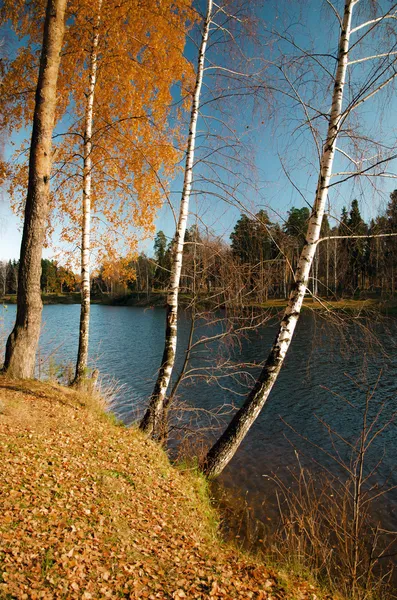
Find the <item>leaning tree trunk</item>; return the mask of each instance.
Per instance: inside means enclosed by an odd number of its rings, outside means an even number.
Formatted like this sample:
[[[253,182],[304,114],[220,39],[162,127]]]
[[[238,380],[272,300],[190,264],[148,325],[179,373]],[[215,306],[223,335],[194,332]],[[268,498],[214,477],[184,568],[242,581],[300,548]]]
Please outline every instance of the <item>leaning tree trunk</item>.
[[[94,97],[97,78],[97,58],[99,38],[99,29],[102,0],[99,0],[97,16],[92,43],[89,68],[89,86],[86,104],[84,138],[83,190],[82,217],[81,275],[81,302],[80,321],[78,353],[75,372],[74,385],[81,385],[86,375],[88,356],[90,312],[90,241],[91,207],[92,167],[92,133]]]
[[[192,105],[185,168],[185,174],[178,223],[173,246],[173,250],[170,279],[170,285],[166,308],[166,325],[165,342],[161,365],[149,405],[140,425],[141,429],[156,439],[159,434],[163,418],[164,402],[174,366],[177,341],[177,323],[178,297],[181,275],[184,242],[192,183],[194,156],[198,115],[201,89],[203,79],[205,55],[211,20],[213,1],[207,0],[207,11],[203,26],[203,30],[198,59],[198,65]]]
[[[4,368],[5,373],[17,378],[30,378],[34,376],[35,360],[40,333],[42,306],[40,282],[41,274],[41,258],[49,207],[49,186],[52,158],[52,136],[55,118],[57,83],[64,32],[65,11],[67,0],[48,0],[46,12],[38,81],[36,90],[35,103],[29,162],[29,176],[18,278],[17,312],[15,326],[7,341]]]
[[[326,140],[323,149],[320,165],[320,170],[314,204],[308,226],[305,244],[301,253],[295,274],[295,283],[276,338],[264,367],[254,387],[239,410],[235,415],[226,430],[209,451],[204,461],[203,470],[208,477],[215,477],[219,475],[232,458],[263,407],[278,376],[291,341],[300,313],[307,286],[310,270],[316,250],[321,228],[338,135],[342,119],[342,105],[345,82],[353,6],[356,0],[346,0],[338,52],[338,62],[333,91],[331,112]]]

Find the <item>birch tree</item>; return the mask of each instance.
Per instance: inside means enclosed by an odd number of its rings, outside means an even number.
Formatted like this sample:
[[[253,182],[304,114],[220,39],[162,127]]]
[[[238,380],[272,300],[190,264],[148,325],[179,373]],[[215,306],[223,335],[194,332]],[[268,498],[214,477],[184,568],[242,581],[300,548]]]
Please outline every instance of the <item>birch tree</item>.
[[[183,258],[184,235],[189,208],[188,203],[193,192],[196,197],[205,195],[217,202],[223,194],[226,199],[232,187],[242,182],[241,164],[246,165],[245,145],[233,128],[233,122],[241,105],[241,97],[253,93],[254,86],[247,85],[259,65],[253,60],[248,60],[243,50],[248,44],[252,50],[255,38],[253,34],[256,23],[254,9],[256,2],[243,0],[226,0],[221,4],[206,3],[206,12],[203,18],[198,45],[198,62],[190,116],[189,133],[185,164],[185,173],[181,204],[176,225],[177,232],[174,238],[169,292],[167,300],[165,345],[157,378],[148,408],[140,425],[142,429],[155,438],[159,436],[165,399],[172,376],[177,342],[177,312],[178,296],[181,285],[181,266]],[[238,179],[231,185],[226,185],[225,178]],[[200,126],[197,130],[197,121],[200,116]],[[211,49],[211,58],[207,55]]]
[[[55,119],[57,95],[57,83],[64,32],[66,0],[48,0],[45,19],[38,81],[36,91],[29,164],[29,177],[19,269],[18,282],[17,312],[15,326],[7,341],[4,369],[6,373],[14,377],[23,378],[33,377],[34,373],[36,352],[40,334],[42,306],[40,284],[42,251],[48,212],[49,189],[52,157],[52,136]]]
[[[219,475],[232,458],[265,404],[276,381],[288,351],[300,315],[302,304],[308,284],[309,275],[318,244],[328,193],[331,183],[332,170],[337,146],[337,141],[343,125],[350,112],[379,91],[395,78],[395,74],[393,52],[365,58],[361,60],[370,60],[388,56],[387,68],[380,67],[375,74],[371,74],[370,82],[377,82],[372,89],[366,81],[361,87],[359,95],[343,111],[343,103],[346,84],[348,66],[362,61],[349,61],[350,37],[365,28],[368,30],[389,18],[394,18],[393,8],[381,17],[377,17],[355,27],[352,26],[353,13],[360,0],[345,0],[343,16],[339,15],[334,5],[329,2],[339,22],[340,32],[336,71],[334,81],[331,105],[326,136],[320,154],[318,182],[313,205],[307,229],[306,238],[294,276],[295,282],[275,340],[264,366],[253,388],[225,431],[208,452],[203,463],[204,473],[211,478]],[[355,177],[363,171],[358,168],[354,173]],[[313,125],[308,117],[309,125]]]
[[[177,147],[179,126],[178,115],[172,112],[172,86],[177,82],[188,85],[192,74],[190,65],[183,55],[186,32],[195,18],[189,0],[167,0],[159,4],[130,2],[121,4],[114,0],[97,0],[95,4],[70,0],[68,7],[70,22],[66,36],[59,80],[60,103],[58,107],[57,150],[53,173],[53,191],[47,231],[48,242],[56,226],[59,230],[63,253],[69,252],[68,266],[76,265],[73,255],[77,245],[81,255],[82,293],[79,345],[75,377],[75,384],[81,383],[87,367],[89,331],[90,289],[90,265],[103,262],[117,263],[122,251],[129,252],[129,260],[137,247],[137,227],[146,236],[152,234],[154,217],[167,195],[168,181],[176,169],[180,154]],[[8,68],[4,99],[9,108],[8,129],[15,130],[18,122],[28,119],[29,92],[19,101],[18,89],[30,87],[31,75],[26,69],[27,57],[33,62],[35,37],[29,30],[31,41],[26,48],[22,44],[17,57]],[[25,164],[12,165],[9,190],[16,206],[25,185]],[[82,205],[78,198],[81,192],[83,197]]]
[[[79,342],[74,383],[79,385],[84,378],[87,367],[88,357],[90,308],[90,240],[91,206],[92,168],[92,159],[91,155],[92,149],[93,111],[95,90],[97,78],[97,57],[99,37],[99,27],[101,16],[102,0],[99,0],[95,17],[95,24],[93,29],[92,44],[89,65],[89,83],[87,97],[83,138],[84,149],[83,154],[83,185],[82,218],[81,265],[81,308],[79,334]]]
[[[164,350],[158,375],[148,408],[139,427],[148,434],[154,437],[159,436],[163,414],[165,398],[170,381],[175,361],[177,338],[177,325],[178,297],[182,265],[184,239],[186,230],[192,184],[197,122],[199,114],[200,97],[203,80],[205,56],[212,17],[213,5],[212,0],[208,0],[206,13],[203,25],[202,35],[198,58],[196,81],[194,87],[185,165],[184,180],[177,227],[173,247],[173,253],[171,262],[170,285],[166,307],[166,326]]]
[[[109,223],[107,232],[96,230],[96,243],[100,237],[105,249],[100,252],[103,262],[118,263],[120,259],[116,251],[118,239],[132,252],[137,240],[128,229],[133,225],[151,231],[154,216],[163,199],[163,191],[167,186],[166,178],[160,172],[171,173],[177,161],[178,154],[166,137],[173,138],[179,124],[171,127],[168,122],[171,85],[188,75],[188,63],[181,57],[188,18],[192,15],[188,2],[181,0],[176,4],[167,3],[161,7],[141,6],[137,15],[131,15],[132,6],[121,9],[112,2],[105,2],[105,13],[102,17],[102,0],[92,16],[89,11],[85,19],[90,23],[93,19],[92,42],[88,73],[89,84],[87,92],[84,120],[82,181],[83,187],[81,263],[82,296],[78,355],[74,384],[82,383],[87,368],[89,332],[90,290],[91,204],[95,205],[96,219],[100,208],[100,221]],[[114,58],[121,40],[125,56],[120,68],[116,68]],[[73,141],[65,158],[73,163]],[[99,97],[95,100],[98,68],[100,70]],[[151,40],[150,48],[145,49],[145,35]],[[169,63],[165,72],[162,65],[165,59]],[[78,215],[72,214],[72,219],[79,224]],[[66,175],[62,167],[62,179]]]

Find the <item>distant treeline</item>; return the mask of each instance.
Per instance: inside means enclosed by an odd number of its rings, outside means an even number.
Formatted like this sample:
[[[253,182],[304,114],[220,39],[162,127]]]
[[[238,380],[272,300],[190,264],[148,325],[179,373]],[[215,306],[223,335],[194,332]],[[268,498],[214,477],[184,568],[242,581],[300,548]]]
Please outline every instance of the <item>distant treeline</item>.
[[[293,275],[305,238],[309,208],[291,208],[283,226],[270,220],[268,214],[262,210],[251,216],[242,214],[230,236],[230,245],[223,239],[202,231],[195,224],[186,231],[181,284],[181,291],[190,295],[213,296],[215,302],[245,304],[249,302],[288,297],[293,281]],[[352,201],[350,210],[343,208],[338,225],[331,228],[327,217],[324,218],[321,234],[323,241],[319,243],[313,265],[309,287],[311,293],[324,297],[353,297],[363,293],[378,296],[394,295],[396,288],[397,262],[397,238],[380,235],[397,232],[397,190],[391,194],[385,213],[366,223],[361,216],[357,200]],[[91,291],[94,296],[106,295],[115,296],[134,292],[147,293],[166,290],[168,286],[173,242],[160,230],[155,237],[153,259],[142,253],[135,260],[103,265],[91,276]],[[53,260],[42,259],[41,290],[47,294],[60,294],[80,291],[79,277]],[[18,261],[0,261],[0,289],[3,295],[16,294],[18,283]]]
[[[59,265],[56,261],[47,259],[42,259],[41,289],[44,294],[57,294],[68,293],[79,290],[78,282],[76,276],[71,270]],[[3,296],[16,294],[18,290],[18,279],[19,261],[13,260],[7,261],[0,261],[0,292]]]
[[[194,225],[188,229],[185,239],[181,291],[214,295],[220,302],[236,302],[264,301],[269,298],[284,298],[288,296],[293,282],[293,273],[303,246],[310,212],[308,207],[291,209],[283,226],[271,221],[267,213],[262,210],[255,215],[242,214],[230,236],[230,246],[222,239],[202,232]],[[396,286],[397,262],[397,237],[383,235],[397,232],[397,190],[391,194],[385,213],[366,223],[361,216],[357,200],[353,200],[349,209],[343,208],[338,224],[331,228],[328,218],[324,217],[321,233],[322,241],[318,244],[308,288],[313,294],[325,297],[352,297],[362,294],[382,296],[394,295]],[[163,232],[159,231],[155,240],[155,260],[150,259],[142,254],[132,266],[136,274],[134,280],[129,282],[130,289],[140,291],[167,289],[172,248],[172,241],[168,242]]]

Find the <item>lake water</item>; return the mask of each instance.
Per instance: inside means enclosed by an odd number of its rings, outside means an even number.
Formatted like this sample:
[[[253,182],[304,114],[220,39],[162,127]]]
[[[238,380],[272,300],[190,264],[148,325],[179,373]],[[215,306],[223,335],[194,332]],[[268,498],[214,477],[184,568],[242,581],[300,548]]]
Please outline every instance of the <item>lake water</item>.
[[[320,472],[317,461],[334,472],[339,472],[336,465],[318,446],[329,452],[339,452],[343,459],[347,457],[346,444],[334,436],[333,442],[323,422],[351,443],[360,431],[367,388],[379,383],[370,403],[370,419],[376,415],[381,403],[385,404],[381,414],[374,426],[374,431],[392,417],[397,405],[396,383],[397,379],[396,322],[392,320],[382,324],[369,323],[366,329],[359,329],[357,322],[332,324],[310,314],[304,314],[299,321],[296,334],[281,374],[262,413],[223,476],[224,485],[248,497],[260,518],[272,518],[272,509],[263,509],[263,500],[271,494],[273,485],[266,476],[276,473],[288,483],[288,470],[296,467],[296,450],[302,453],[301,460]],[[163,349],[165,310],[157,308],[120,307],[93,305],[91,311],[90,357],[105,379],[114,379],[124,386],[115,405],[115,411],[129,424],[151,393]],[[224,404],[241,403],[245,393],[259,369],[258,363],[265,359],[276,332],[274,324],[260,327],[238,341],[228,338],[199,345],[191,365],[193,378],[187,380],[179,389],[179,395],[190,409],[178,425],[184,425],[196,406],[204,411],[196,415],[196,426],[207,424],[209,411]],[[41,375],[45,373],[50,363],[53,371],[56,364],[73,363],[76,357],[79,314],[79,305],[49,305],[44,307],[39,359]],[[388,484],[397,485],[397,476],[394,471],[397,455],[394,421],[375,441],[369,455],[369,470],[384,453],[379,477],[388,477]],[[397,494],[393,491],[379,508],[383,523],[396,528],[397,518],[395,511]],[[180,367],[190,327],[190,316],[183,312],[180,317],[180,330],[177,367]],[[4,343],[13,325],[16,306],[2,308],[0,328]],[[195,339],[205,334],[216,335],[221,331],[222,324],[215,322],[200,327]],[[239,376],[235,375],[233,365],[237,361],[242,363]],[[215,436],[210,430],[206,435]]]

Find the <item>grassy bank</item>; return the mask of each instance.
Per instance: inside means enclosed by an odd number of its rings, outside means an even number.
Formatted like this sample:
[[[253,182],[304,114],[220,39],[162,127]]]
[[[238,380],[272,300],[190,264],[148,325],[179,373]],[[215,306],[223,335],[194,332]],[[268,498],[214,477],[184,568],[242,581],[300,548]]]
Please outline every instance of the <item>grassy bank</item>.
[[[106,416],[93,398],[59,386],[34,381],[22,382],[0,378],[0,599],[66,598],[87,600],[101,598],[195,598],[316,599],[320,594],[304,580],[279,574],[253,558],[243,554],[233,545],[222,543],[217,532],[218,515],[211,506],[205,482],[198,474],[173,467],[160,449],[136,430],[122,427]]]

